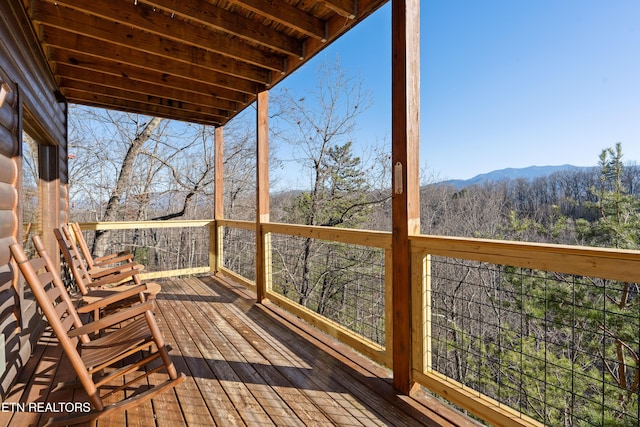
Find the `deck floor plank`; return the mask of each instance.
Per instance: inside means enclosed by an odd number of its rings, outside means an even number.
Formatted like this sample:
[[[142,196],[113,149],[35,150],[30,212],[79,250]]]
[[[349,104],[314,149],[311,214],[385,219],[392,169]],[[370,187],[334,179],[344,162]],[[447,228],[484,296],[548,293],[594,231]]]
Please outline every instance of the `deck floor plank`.
[[[156,302],[156,316],[167,343],[172,347],[171,355],[178,371],[187,374],[186,381],[133,410],[117,413],[84,426],[153,426],[158,427],[241,426],[412,426],[429,425],[470,427],[477,425],[426,394],[422,400],[397,395],[391,384],[390,372],[271,304],[255,304],[255,295],[227,279],[209,276],[199,278],[165,279]],[[27,366],[31,367],[32,375],[24,373],[10,398],[14,401],[53,398],[86,400],[81,391],[49,394],[50,386],[45,383],[70,376],[69,369],[56,368],[54,360],[61,355],[58,345],[39,347]],[[12,420],[7,420],[6,413],[0,413],[0,427],[34,425],[38,420],[34,414],[13,414]],[[148,379],[149,385],[165,380],[164,374],[153,374]]]
[[[300,421],[293,412],[272,393],[268,386],[257,373],[243,362],[243,354],[241,350],[235,348],[221,329],[226,329],[227,325],[223,322],[218,322],[210,318],[206,321],[205,313],[199,309],[198,305],[190,302],[192,306],[190,311],[184,315],[189,318],[189,323],[198,324],[197,332],[192,333],[192,338],[214,373],[223,381],[235,384],[242,384],[246,387],[246,391],[251,394],[252,398],[244,397],[251,403],[245,404],[252,413],[248,423],[256,422],[266,425],[273,423],[277,425],[300,425]],[[180,292],[182,287],[175,291]],[[264,410],[264,416],[260,415]]]
[[[185,336],[186,341],[178,345],[189,347],[189,353],[197,356],[200,360],[202,370],[199,374],[207,378],[217,378],[225,392],[245,422],[249,425],[273,425],[269,417],[253,396],[247,387],[235,374],[225,360],[218,364],[211,364],[209,360],[212,354],[209,346],[213,347],[217,345],[205,339],[205,334],[202,328],[209,322],[200,317],[194,317],[199,311],[189,302],[181,301],[171,306],[177,313],[184,330],[189,331]],[[162,307],[163,303],[159,302],[158,306]]]
[[[290,382],[273,367],[270,363],[280,363],[287,367],[290,361],[283,359],[277,361],[267,360],[249,343],[252,339],[251,330],[242,325],[237,330],[231,323],[232,318],[223,315],[221,308],[229,304],[220,302],[198,305],[204,315],[213,321],[209,324],[217,328],[208,328],[207,333],[209,339],[213,342],[219,342],[227,340],[229,345],[223,346],[218,357],[229,360],[238,359],[233,368],[246,384],[247,383],[258,400],[265,408],[277,425],[331,425],[330,420],[308,399]],[[203,300],[207,297],[201,286],[190,286],[189,290],[193,293],[193,297]]]
[[[162,298],[167,298],[166,303],[158,300],[158,305],[163,310],[157,310],[160,326],[165,327],[164,334],[166,340],[173,348],[171,355],[177,370],[188,375],[187,380],[176,388],[176,392],[187,426],[208,426],[215,425],[246,426],[234,406],[202,357],[198,356],[185,326],[175,309],[179,302],[178,298],[170,293],[166,293]]]
[[[263,337],[255,333],[256,330],[262,330],[262,326],[248,318],[245,312],[239,311],[230,311],[231,302],[238,302],[227,296],[219,302],[214,302],[210,305],[200,304],[200,306],[217,325],[227,323],[231,325],[231,330],[241,338],[236,341],[244,342],[241,350],[244,357],[249,356],[253,363],[259,364],[261,374],[265,376],[265,380],[277,384],[284,384],[284,388],[298,391],[294,395],[295,400],[288,402],[299,402],[302,398],[302,405],[296,405],[302,419],[316,425],[338,424],[343,425],[363,425],[357,419],[361,414],[353,414],[346,408],[351,408],[350,404],[343,403],[342,395],[336,394],[332,397],[321,387],[316,387],[319,391],[305,396],[305,390],[309,384],[313,384],[308,375],[312,370],[312,366],[292,353],[288,351],[283,354],[273,349],[273,344],[278,342],[277,337]],[[251,347],[246,345],[252,343]],[[273,374],[268,378],[269,373]],[[197,288],[202,289],[201,285]],[[304,415],[310,412],[308,416]]]
[[[317,373],[310,376],[309,381],[324,389],[337,390],[333,395],[334,400],[341,403],[343,407],[368,425],[377,425],[378,421],[386,425],[451,425],[443,418],[435,417],[435,422],[426,418],[423,413],[408,406],[393,392],[390,386],[391,379],[389,371],[381,368],[374,374],[362,366],[364,358],[327,336],[317,338],[318,332],[294,318],[289,318],[286,327],[279,328],[271,323],[268,330],[276,341],[286,342],[291,339],[291,326],[299,328],[294,337],[302,341],[296,345],[289,345],[289,350],[294,352],[304,360],[310,361]],[[251,310],[256,319],[252,329],[259,330],[258,324],[266,321],[285,320],[272,317],[261,318],[258,312],[264,314],[269,310],[262,305],[254,305],[251,300],[243,299],[227,305],[227,309],[240,313],[244,310]],[[301,337],[308,331],[313,331],[314,336],[307,333],[305,338],[311,341],[306,343]],[[202,280],[210,285],[214,284],[207,278]],[[397,405],[404,407],[404,411],[397,411]],[[377,389],[378,393],[372,393],[372,388]],[[356,363],[350,358],[358,359]],[[382,375],[386,380],[378,378]],[[298,387],[305,388],[300,383]],[[352,396],[359,396],[355,400]],[[371,415],[372,411],[377,415]]]
[[[62,357],[62,349],[58,346],[51,330],[47,329],[39,341],[34,355],[30,358],[12,391],[5,401],[24,405],[45,403],[56,380],[56,373]],[[26,411],[6,412],[0,413],[0,419],[7,417],[9,426],[41,425],[44,413],[38,411],[30,410],[27,405]]]

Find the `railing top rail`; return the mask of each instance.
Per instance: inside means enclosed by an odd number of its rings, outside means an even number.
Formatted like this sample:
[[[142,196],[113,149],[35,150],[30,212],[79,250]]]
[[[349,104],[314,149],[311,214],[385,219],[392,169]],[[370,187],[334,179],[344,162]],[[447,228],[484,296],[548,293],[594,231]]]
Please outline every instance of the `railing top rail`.
[[[220,226],[226,226],[235,228],[255,230],[256,226],[255,221],[242,220],[222,219],[217,219],[216,224]]]
[[[609,248],[578,246],[470,238],[416,235],[410,237],[412,247],[416,250],[435,255],[527,268],[631,282],[640,282],[640,251]]]
[[[268,232],[306,238],[310,238],[358,245],[386,249],[391,249],[391,233],[389,232],[354,229],[348,229],[333,227],[312,226],[295,224],[273,223],[265,223],[261,225],[264,232]]]
[[[212,223],[215,220],[209,219],[202,220],[177,220],[155,221],[126,221],[104,222],[85,222],[79,223],[81,230],[116,230],[131,229],[154,228],[175,228],[198,227],[206,226]]]

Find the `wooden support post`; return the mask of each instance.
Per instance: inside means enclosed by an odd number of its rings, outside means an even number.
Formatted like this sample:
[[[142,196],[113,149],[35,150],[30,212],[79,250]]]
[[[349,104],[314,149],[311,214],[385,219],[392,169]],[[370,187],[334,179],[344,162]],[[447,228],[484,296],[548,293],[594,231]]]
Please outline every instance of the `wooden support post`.
[[[262,234],[262,224],[269,221],[269,175],[268,152],[268,91],[258,92],[257,101],[257,163],[256,194],[256,281],[257,301],[262,302],[266,297],[266,293],[270,286],[271,277],[270,273],[271,267],[269,236]]]
[[[59,270],[60,266],[59,257],[59,251],[56,239],[53,233],[53,229],[60,226],[59,215],[60,217],[60,194],[59,165],[58,147],[48,145],[38,144],[38,170],[39,168],[38,200],[40,215],[40,226],[43,228],[39,231],[44,245],[54,262],[54,266]]]
[[[214,200],[214,221],[213,225],[210,229],[209,263],[211,271],[215,273],[219,272],[223,262],[223,233],[222,228],[218,225],[217,221],[224,218],[224,200],[223,191],[224,187],[223,172],[223,148],[224,142],[223,127],[216,127],[214,136],[215,140],[214,154],[215,162],[214,169],[215,177]]]
[[[419,118],[420,102],[419,67],[420,63],[419,34],[419,0],[392,0],[392,182],[393,188],[392,211],[393,286],[393,382],[396,389],[403,393],[409,394],[414,390],[415,384],[412,378],[411,283],[411,253],[408,235],[420,233],[419,166]]]

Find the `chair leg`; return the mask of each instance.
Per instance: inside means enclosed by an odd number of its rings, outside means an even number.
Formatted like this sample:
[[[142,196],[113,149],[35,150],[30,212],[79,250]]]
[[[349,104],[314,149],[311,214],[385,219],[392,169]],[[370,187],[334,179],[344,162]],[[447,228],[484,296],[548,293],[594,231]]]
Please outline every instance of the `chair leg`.
[[[175,367],[169,355],[163,339],[161,333],[154,316],[151,312],[147,311],[145,314],[148,323],[153,337],[161,357],[169,375],[172,380],[179,378]]]

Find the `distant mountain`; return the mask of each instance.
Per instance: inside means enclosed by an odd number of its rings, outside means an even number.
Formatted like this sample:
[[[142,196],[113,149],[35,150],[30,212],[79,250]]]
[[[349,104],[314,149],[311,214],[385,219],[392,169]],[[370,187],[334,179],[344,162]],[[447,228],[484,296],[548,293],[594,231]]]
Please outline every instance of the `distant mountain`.
[[[558,166],[532,166],[524,168],[508,168],[494,171],[478,175],[470,179],[466,180],[455,179],[441,182],[441,184],[447,184],[452,185],[458,188],[462,188],[476,184],[481,184],[485,182],[492,182],[507,179],[517,179],[521,178],[531,180],[542,176],[546,176],[559,171],[583,169],[587,169],[590,167],[580,167],[567,164]]]

